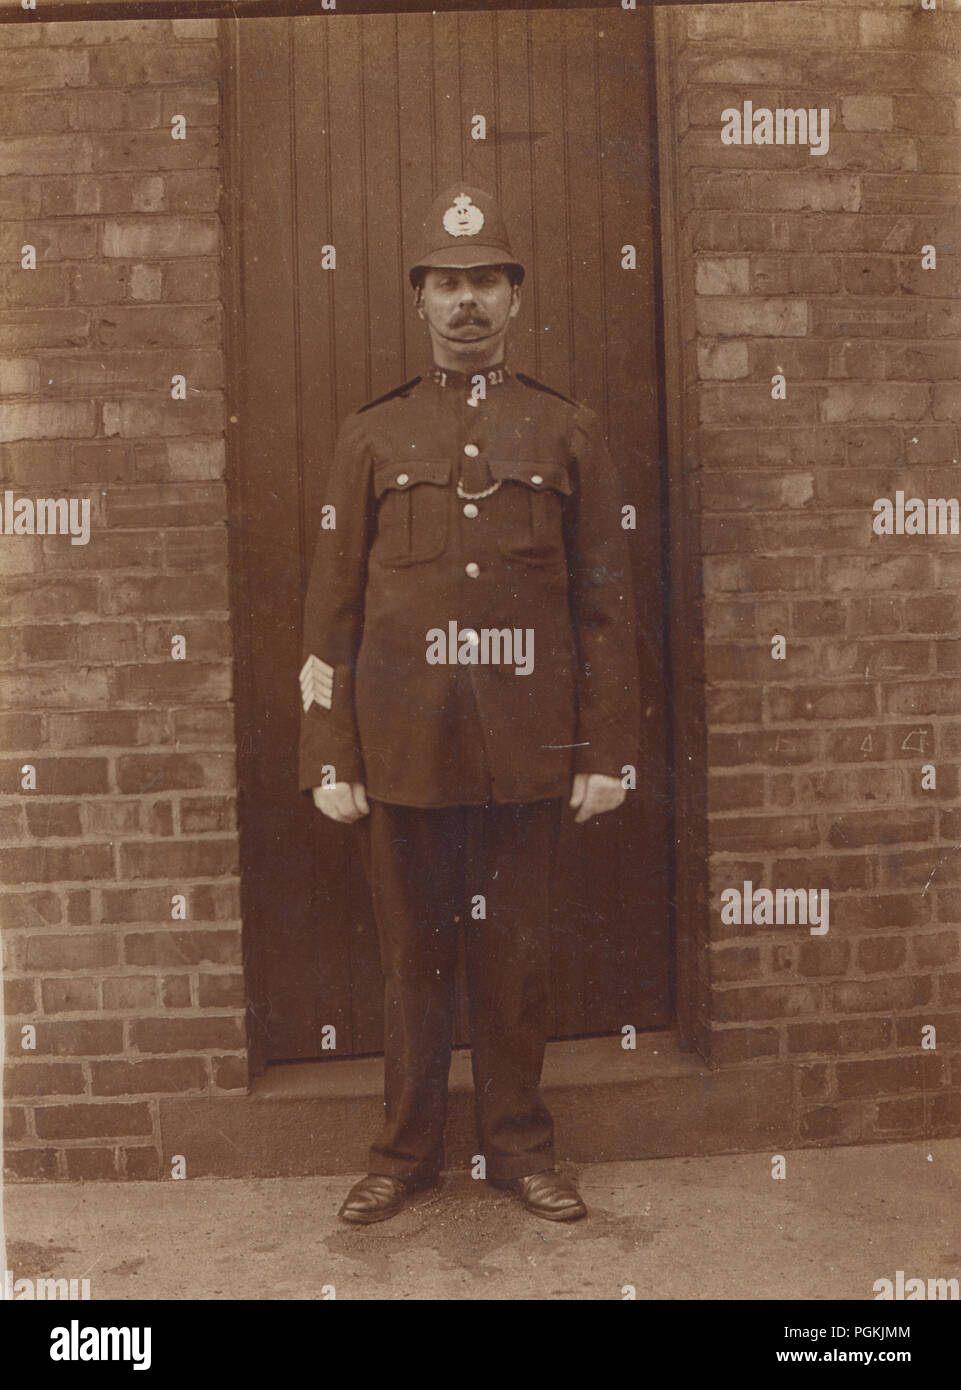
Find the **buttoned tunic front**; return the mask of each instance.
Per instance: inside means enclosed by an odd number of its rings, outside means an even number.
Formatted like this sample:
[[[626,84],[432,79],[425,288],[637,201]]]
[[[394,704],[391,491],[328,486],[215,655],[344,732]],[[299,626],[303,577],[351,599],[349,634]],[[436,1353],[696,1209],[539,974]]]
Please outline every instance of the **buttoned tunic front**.
[[[569,795],[573,771],[618,775],[638,758],[640,703],[630,566],[621,519],[626,498],[593,413],[524,376],[497,367],[483,374],[483,396],[474,379],[437,368],[349,417],[341,431],[324,494],[335,525],[318,533],[305,605],[303,659],[315,657],[334,670],[329,698],[311,701],[302,718],[299,781],[303,790],[335,780],[364,782],[370,798],[404,806],[431,807],[532,801]]]

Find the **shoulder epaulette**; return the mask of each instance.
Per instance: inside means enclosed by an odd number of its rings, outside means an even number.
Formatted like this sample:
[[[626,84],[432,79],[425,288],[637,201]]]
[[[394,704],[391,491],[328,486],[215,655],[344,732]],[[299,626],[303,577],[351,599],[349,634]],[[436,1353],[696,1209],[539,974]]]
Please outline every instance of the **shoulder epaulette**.
[[[359,414],[389,400],[406,394],[421,381],[422,377],[418,375],[409,381],[395,388],[376,399],[359,408],[356,413]]]
[[[528,387],[554,396],[574,406],[579,404],[575,401],[534,378],[517,371],[514,375],[523,384]]]

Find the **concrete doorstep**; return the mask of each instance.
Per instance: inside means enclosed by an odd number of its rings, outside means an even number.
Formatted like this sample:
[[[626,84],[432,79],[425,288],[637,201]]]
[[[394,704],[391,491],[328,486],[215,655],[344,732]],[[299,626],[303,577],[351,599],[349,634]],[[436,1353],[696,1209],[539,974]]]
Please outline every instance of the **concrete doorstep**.
[[[324,1300],[438,1300],[620,1300],[633,1295],[639,1300],[874,1300],[880,1279],[961,1279],[961,1139],[787,1152],[784,1179],[772,1179],[771,1155],[762,1153],[601,1163],[572,1168],[590,1209],[588,1219],[568,1225],[545,1222],[523,1211],[512,1198],[456,1170],[392,1221],[359,1230],[340,1223],[335,1214],[353,1176],[7,1185],[5,1195],[7,1266],[13,1277],[89,1279],[91,1300]]]

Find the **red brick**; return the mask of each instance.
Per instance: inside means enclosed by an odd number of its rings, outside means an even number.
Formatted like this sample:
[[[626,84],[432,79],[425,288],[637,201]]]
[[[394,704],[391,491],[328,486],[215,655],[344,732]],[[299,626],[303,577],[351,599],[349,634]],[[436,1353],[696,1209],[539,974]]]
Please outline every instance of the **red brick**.
[[[903,1092],[929,1089],[938,1085],[941,1071],[941,1060],[933,1053],[910,1057],[895,1057],[837,1062],[836,1068],[838,1093],[841,1099],[864,1098]]]
[[[94,1095],[110,1096],[184,1092],[205,1089],[207,1084],[206,1070],[202,1058],[169,1058],[159,1061],[115,1062],[95,1062],[91,1063],[92,1091]]]
[[[211,305],[201,308],[162,306],[135,306],[129,305],[97,314],[95,331],[98,342],[105,347],[130,348],[198,348],[206,345],[220,346],[221,338],[219,306]],[[178,403],[171,401],[171,408]]]
[[[961,1092],[953,1091],[930,1096],[925,1098],[926,1105],[927,1129],[930,1134],[956,1136],[961,1120]]]
[[[925,1100],[924,1096],[915,1096],[883,1101],[877,1105],[872,1128],[880,1134],[893,1133],[900,1137],[921,1130],[924,1124]]]
[[[201,1007],[225,1008],[235,1006],[243,1008],[246,998],[245,982],[242,972],[228,974],[213,974],[201,973],[198,978],[199,982],[198,1002]],[[742,948],[750,954],[756,948]],[[716,962],[718,958],[716,954],[712,959]],[[740,978],[736,975],[732,978]]]
[[[798,974],[804,979],[844,976],[850,965],[851,943],[832,935],[800,942],[798,950]]]
[[[110,694],[105,671],[89,670],[80,671],[75,667],[51,674],[47,671],[30,669],[0,676],[0,701],[11,707],[45,708],[79,704],[106,705]],[[6,587],[9,596],[12,585],[8,583]],[[37,587],[41,588],[44,581],[39,581]]]
[[[149,1104],[143,1103],[121,1104],[104,1102],[95,1104],[54,1105],[38,1107],[35,1113],[35,1121],[38,1135],[42,1139],[112,1138],[116,1136],[149,1134],[153,1131]]]
[[[200,922],[237,921],[240,917],[239,885],[235,882],[204,885],[198,885],[191,888],[189,896],[189,910],[190,920]]]
[[[208,707],[192,707],[173,710],[171,714],[173,737],[179,746],[200,746],[206,749],[214,748],[220,745],[232,747],[234,734],[232,710],[227,707],[220,705]]]
[[[907,954],[907,942],[900,938],[882,938],[863,941],[859,944],[857,953],[858,965],[867,973],[882,973],[896,971],[903,967]]]
[[[160,1155],[155,1148],[142,1146],[127,1148],[123,1149],[125,1175],[129,1179],[134,1179],[155,1181],[161,1176],[160,1165]]]
[[[43,970],[82,970],[116,963],[119,956],[117,938],[107,934],[72,934],[68,936],[54,935],[33,936],[26,941],[25,956],[28,967]]]
[[[855,1140],[860,1137],[861,1129],[860,1109],[856,1106],[822,1105],[805,1112],[801,1115],[799,1123],[799,1134],[803,1140]]]
[[[175,626],[170,623],[145,623],[143,633],[144,652],[148,658],[166,661],[171,660],[171,640],[175,633],[185,639],[187,659],[191,664],[219,658],[226,660],[232,656],[232,630],[226,618],[221,620],[181,620]]]
[[[762,777],[756,774],[726,775],[715,774],[708,777],[708,808],[710,813],[734,810],[741,808],[758,807],[764,805],[764,782]]]
[[[233,769],[228,766],[226,759],[208,755],[189,756],[176,753],[151,755],[132,755],[119,758],[117,764],[117,779],[120,792],[142,794],[146,791],[155,792],[203,788],[232,780]],[[176,670],[176,663],[171,663],[171,668]]]
[[[3,1137],[6,1143],[22,1139],[26,1133],[26,1113],[23,1107],[7,1104],[2,1107]]]
[[[52,892],[41,891],[32,893],[6,893],[4,900],[4,928],[9,929],[58,925],[63,919],[62,903],[60,897]]]
[[[112,1013],[148,1009],[156,1006],[157,996],[157,982],[154,976],[129,976],[127,977],[109,977],[103,980],[103,1004],[104,1010]]]
[[[242,1017],[210,1017],[200,1018],[168,1017],[138,1020],[131,1025],[132,1046],[137,1050],[148,1053],[170,1053],[191,1051],[242,1049],[245,1045],[245,1031]]]
[[[739,989],[725,989],[714,992],[715,1016],[718,1022],[742,1022],[795,1017],[799,1014],[813,1013],[817,1011],[818,990],[807,986],[761,985]]]
[[[21,49],[13,62],[7,62],[5,66],[4,84],[7,91],[41,91],[86,86],[90,73],[90,60],[87,52],[78,52],[57,48],[40,47],[34,50]]]
[[[113,878],[113,852],[109,845],[88,844],[68,847],[52,846],[0,850],[0,883],[15,885],[29,883],[44,884],[50,882]]]
[[[709,732],[708,767],[734,766],[758,764],[772,766],[790,766],[810,762],[819,755],[819,735],[809,729],[780,731],[748,731],[732,733]]]
[[[165,1008],[178,1009],[188,1008],[191,1003],[191,985],[190,976],[184,975],[164,976],[160,981],[161,995],[161,1002]]]
[[[41,981],[41,994],[44,1012],[48,1014],[59,1014],[71,1012],[91,1012],[99,1009],[98,983],[96,979],[88,978],[55,978]]]
[[[161,116],[161,92],[145,90],[131,92],[89,91],[76,93],[73,99],[73,127],[85,131],[104,130],[145,130],[158,126]]]
[[[23,644],[23,654],[26,660],[32,663],[52,661],[75,662],[77,657],[77,633],[72,629],[57,625],[42,625],[21,628],[20,633]]]
[[[137,660],[141,655],[142,649],[141,634],[133,623],[92,623],[83,625],[79,632],[81,660],[91,663],[119,663]]]
[[[219,50],[217,44],[173,45],[133,43],[93,50],[90,54],[90,82],[100,87],[138,88],[161,84],[216,80],[219,72]]]
[[[925,1011],[923,1015],[919,1014],[897,1020],[897,1046],[917,1051],[921,1048],[924,1035],[922,1030],[934,1026],[936,1033],[936,1042],[938,1049],[961,1044],[961,1013],[943,1014],[932,1011]]]
[[[25,809],[27,824],[32,837],[41,838],[47,837],[78,838],[83,834],[80,816],[80,804],[68,802],[58,803],[44,800],[26,803]]]
[[[959,953],[959,932],[955,931],[926,935],[913,935],[911,945],[914,962],[921,967],[951,963],[957,960]]]
[[[45,1149],[32,1148],[28,1149],[7,1150],[4,1155],[4,1172],[12,1178],[33,1179],[55,1179],[61,1175],[58,1170],[58,1151],[54,1149]]]
[[[128,934],[125,938],[125,958],[129,964],[139,966],[159,966],[163,967],[205,964],[235,965],[240,963],[240,937],[236,930],[209,931],[193,929],[162,932]]]
[[[126,711],[113,709],[107,712],[57,713],[49,715],[49,734],[51,743],[60,747],[81,747],[85,746],[124,747],[169,742],[164,716],[160,712],[146,711]]]
[[[118,1150],[113,1148],[83,1148],[66,1148],[65,1155],[68,1178],[79,1180],[108,1180],[115,1179],[120,1175]]]
[[[168,801],[153,801],[144,806],[144,829],[151,836],[173,837],[174,832],[173,804]]]
[[[205,613],[228,611],[226,575],[201,574],[164,577],[108,576],[103,583],[103,610],[110,614],[135,614],[139,616],[198,616]]]
[[[847,812],[833,819],[828,834],[829,843],[836,848],[860,848],[870,845],[901,844],[914,841],[926,842],[934,836],[935,810],[900,808],[895,812]]]
[[[43,1019],[37,1025],[37,1048],[34,1057],[61,1056],[67,1057],[102,1056],[122,1051],[123,1042],[123,1026],[120,1021],[103,1019],[61,1021]],[[18,1030],[11,1028],[8,1038],[8,1056],[21,1055]]]
[[[92,923],[91,904],[91,896],[89,890],[76,889],[67,891],[68,919],[70,925],[88,925]]]
[[[849,930],[872,929],[887,930],[899,927],[914,928],[926,924],[932,918],[933,906],[931,896],[922,899],[915,894],[900,895],[888,892],[875,896],[867,897],[851,896],[846,899],[843,908],[845,925]],[[852,857],[846,862],[859,863],[859,857]]]
[[[39,715],[24,713],[5,713],[0,716],[0,750],[29,749],[38,747],[42,739],[42,721]]]
[[[247,1090],[249,1082],[247,1060],[245,1056],[212,1057],[213,1080],[215,1087],[220,1090]]]
[[[934,886],[940,887],[961,882],[961,864],[955,851],[932,847],[911,851],[901,851],[884,856],[881,860],[881,884],[901,888],[914,885],[921,887],[921,898]]]
[[[712,818],[710,833],[712,850],[716,852],[759,852],[763,850],[782,849],[787,846],[799,849],[809,848],[817,843],[819,836],[816,822],[813,817],[758,816],[729,818]]]
[[[182,302],[194,304],[218,300],[221,295],[221,281],[219,261],[212,257],[201,259],[192,259],[168,263],[163,266],[162,297],[166,303]]]
[[[893,1040],[893,1021],[889,1018],[851,1018],[840,1022],[808,1023],[790,1024],[787,1029],[787,1050],[793,1054],[814,1054],[838,1057],[890,1048]]]
[[[175,885],[159,887],[139,888],[126,887],[103,890],[101,896],[101,918],[104,923],[149,923],[170,922],[172,908],[171,897],[177,890]]]
[[[931,993],[931,980],[923,976],[910,978],[896,977],[866,981],[849,981],[827,985],[827,1009],[843,1013],[868,1013],[920,1006],[928,1003]]]
[[[85,1089],[82,1066],[78,1065],[37,1062],[17,1063],[10,1060],[5,1070],[5,1090],[8,1097],[53,1096],[82,1093]]]
[[[12,1018],[18,1015],[32,1015],[36,1010],[36,983],[30,979],[16,979],[8,974],[3,978],[2,995],[6,1016]]]
[[[124,879],[151,878],[175,882],[179,879],[217,876],[236,873],[238,869],[238,846],[235,838],[227,839],[206,839],[199,841],[169,840],[159,843],[125,843],[120,848],[120,877]]]
[[[716,1065],[727,1065],[750,1061],[777,1057],[779,1050],[779,1036],[776,1028],[714,1028],[711,1033],[711,1060]]]
[[[236,830],[236,807],[233,798],[196,798],[180,798],[180,830],[182,834],[194,834]]]

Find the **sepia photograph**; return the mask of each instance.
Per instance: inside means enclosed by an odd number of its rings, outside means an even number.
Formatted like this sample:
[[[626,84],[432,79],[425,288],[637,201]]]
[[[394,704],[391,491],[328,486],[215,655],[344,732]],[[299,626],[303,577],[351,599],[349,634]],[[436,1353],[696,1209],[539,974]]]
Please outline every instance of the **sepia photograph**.
[[[345,1301],[639,1301],[715,1310],[702,1351],[740,1303],[757,1363],[929,1364],[942,1321],[883,1312],[886,1303],[961,1299],[961,552],[959,222],[961,179],[961,8],[955,0],[785,0],[439,5],[393,0],[0,0],[0,925],[3,947],[3,1301],[38,1304],[31,1358],[172,1370],[187,1305]]]

